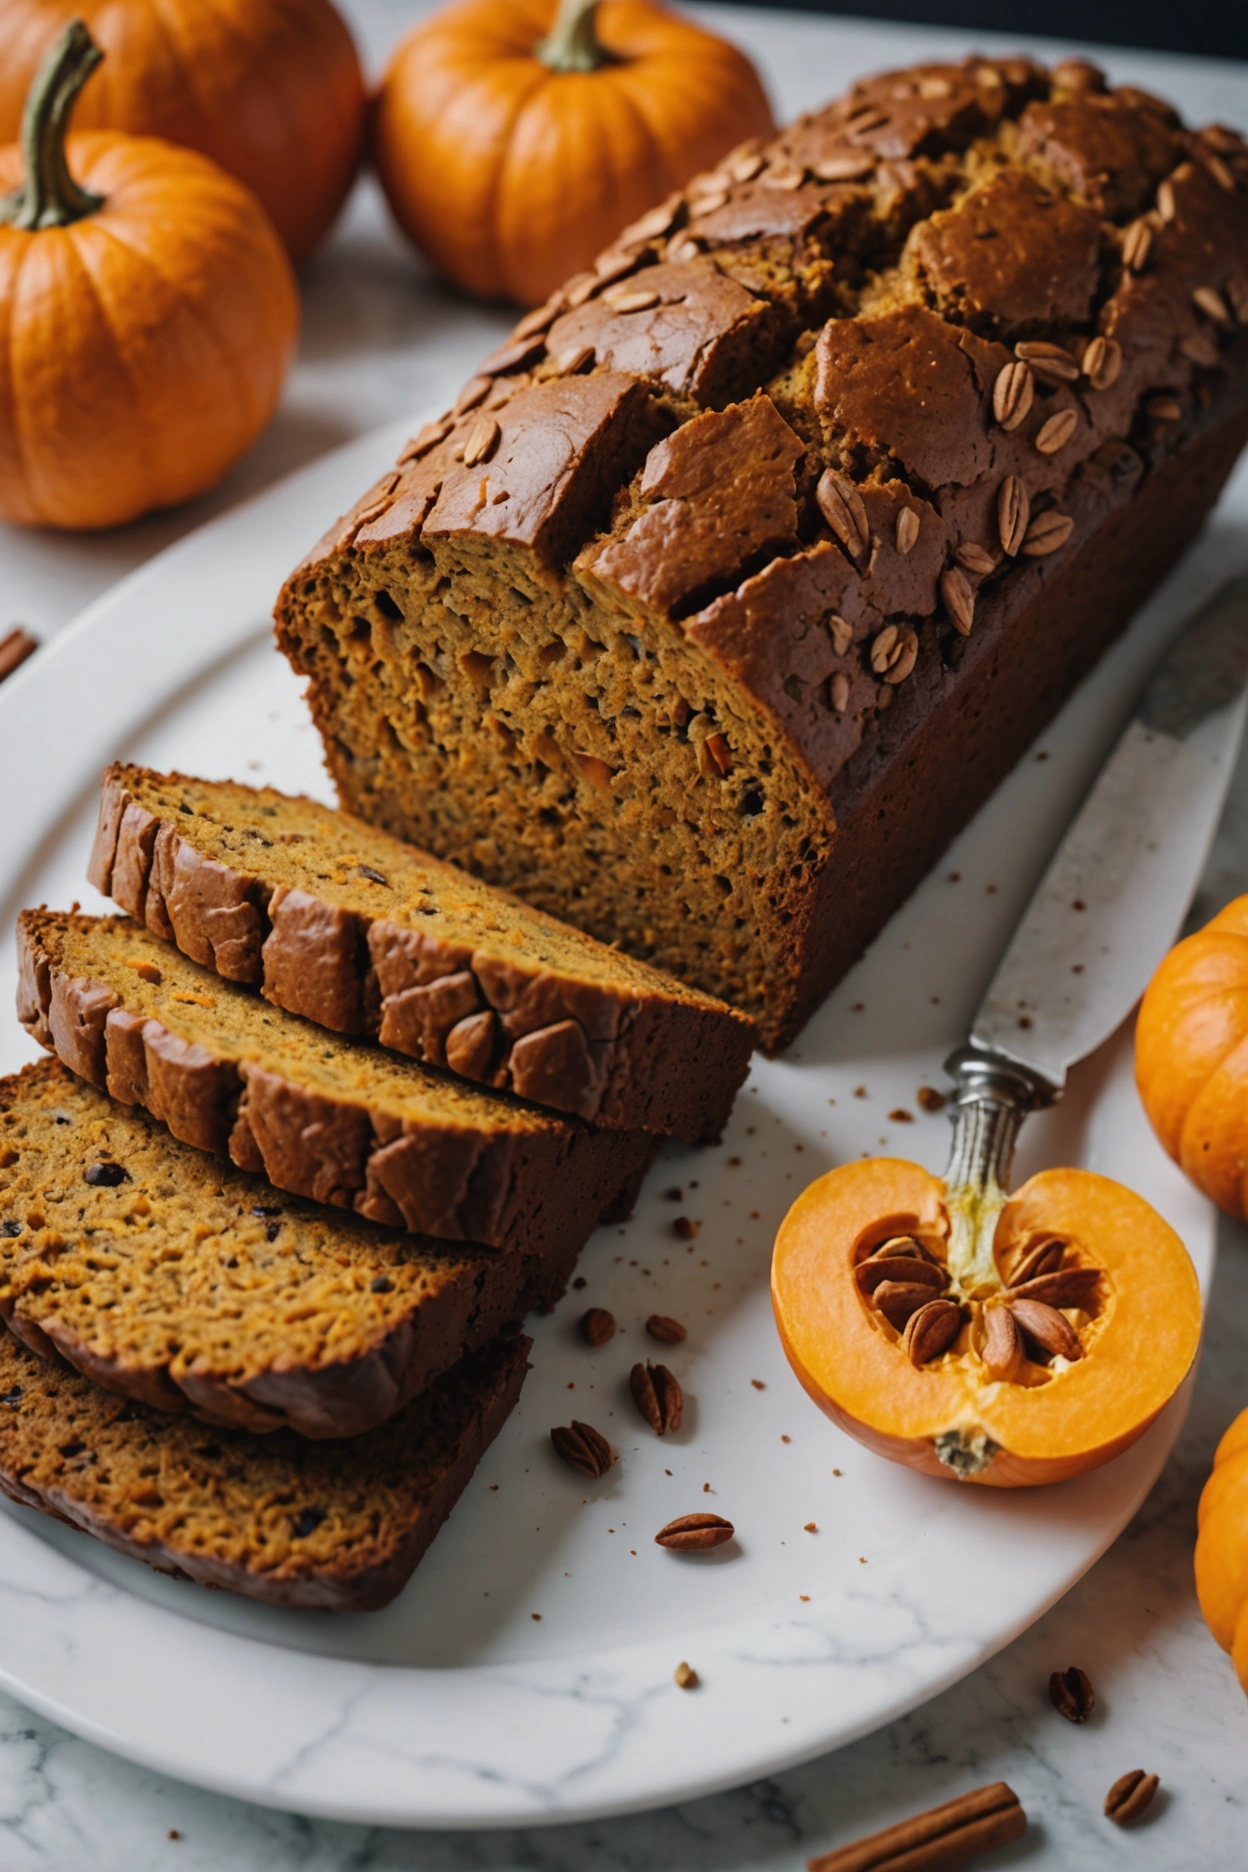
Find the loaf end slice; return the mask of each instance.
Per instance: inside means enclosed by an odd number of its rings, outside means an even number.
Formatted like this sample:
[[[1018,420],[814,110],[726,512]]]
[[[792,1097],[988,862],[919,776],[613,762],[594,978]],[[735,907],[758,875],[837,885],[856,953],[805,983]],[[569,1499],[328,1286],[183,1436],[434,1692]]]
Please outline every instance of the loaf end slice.
[[[371,1034],[401,1053],[600,1125],[673,1134],[694,1143],[718,1138],[747,1069],[754,1033],[752,1023],[728,1006],[343,812],[275,791],[115,764],[105,773],[90,881],[148,928],[227,979],[258,986],[273,1004],[345,1034]]]
[[[345,1442],[310,1444],[285,1431],[264,1439],[204,1427],[111,1395],[60,1364],[47,1364],[0,1330],[0,1488],[15,1501],[58,1518],[157,1570],[277,1605],[360,1611],[383,1608],[399,1593],[438,1532],[517,1399],[527,1371],[528,1339],[508,1338],[464,1359],[378,1432]]]
[[[77,1073],[124,1103],[144,1106],[185,1143],[228,1155],[238,1167],[265,1175],[275,1187],[414,1232],[557,1257],[580,1248],[600,1218],[638,1185],[655,1141],[646,1133],[596,1130],[575,1119],[557,1117],[275,1009],[250,990],[219,978],[126,917],[96,918],[37,910],[19,918],[19,1016],[32,1034]]]
[[[535,1308],[553,1306],[572,1272],[577,1248],[527,1255],[458,1247],[396,1233],[279,1193],[261,1180],[176,1141],[143,1110],[117,1104],[49,1059],[0,1082],[0,1314],[26,1346],[53,1361],[61,1357],[106,1388],[159,1409],[253,1432],[290,1428],[313,1439],[355,1436],[384,1422],[441,1374]]]

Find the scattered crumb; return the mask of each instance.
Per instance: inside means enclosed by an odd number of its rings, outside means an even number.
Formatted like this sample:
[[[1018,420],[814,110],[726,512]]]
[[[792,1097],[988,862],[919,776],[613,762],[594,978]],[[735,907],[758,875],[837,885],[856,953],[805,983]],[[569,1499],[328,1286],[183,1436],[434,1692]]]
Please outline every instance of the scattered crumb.
[[[935,1088],[927,1086],[920,1086],[916,1092],[916,1101],[922,1110],[928,1113],[937,1113],[944,1109],[947,1103],[947,1096]]]
[[[792,1441],[789,1435],[782,1433],[781,1438],[782,1443],[788,1444]]]
[[[1049,757],[1048,751],[1042,750],[1035,755],[1035,762],[1045,762]]]
[[[832,1472],[834,1477],[841,1477],[842,1473],[838,1468],[834,1468]]]
[[[497,1492],[499,1485],[495,1484],[489,1486],[491,1492]]]
[[[954,871],[948,874],[948,881],[953,882],[957,882],[961,880],[961,875],[960,871]]]
[[[167,1837],[172,1840],[179,1840],[183,1837],[180,1831],[174,1827],[168,1830]]]
[[[854,1088],[853,1096],[857,1098],[865,1098],[869,1095],[866,1085],[860,1085]]]
[[[739,1167],[742,1163],[741,1157],[735,1155],[726,1159],[726,1164],[730,1167]]]
[[[587,1284],[585,1276],[577,1276],[571,1283],[573,1289],[579,1290],[584,1289]]]
[[[814,1534],[818,1531],[816,1523],[812,1521],[804,1524],[804,1531]]]
[[[994,884],[989,884],[985,886],[985,894],[996,894],[998,887]]]
[[[905,1124],[914,1122],[914,1114],[905,1108],[899,1107],[891,1110],[888,1115],[890,1122]]]
[[[865,1556],[859,1556],[859,1564],[866,1564],[867,1562]]]
[[[753,1388],[760,1391],[765,1389],[765,1382],[755,1378],[750,1381]]]
[[[702,1489],[704,1493],[710,1492],[711,1486],[708,1482],[704,1482]]]
[[[541,1622],[542,1618],[541,1614],[533,1611],[530,1615],[532,1620],[535,1622]]]
[[[1019,1017],[1017,1024],[1020,1029],[1030,1029],[1033,1025],[1032,1018],[1028,1015],[1024,1015]]]
[[[805,1603],[809,1602],[810,1595],[802,1594],[798,1596],[801,1602]]]
[[[673,1475],[673,1472],[669,1469],[665,1469],[664,1473],[669,1477]]]
[[[686,1240],[693,1240],[697,1235],[701,1226],[700,1221],[682,1215],[676,1218],[673,1225],[677,1235]]]
[[[663,1200],[679,1202],[683,1200],[684,1193],[682,1188],[675,1186],[669,1188],[663,1192]]]
[[[700,1680],[696,1671],[686,1662],[682,1661],[678,1664],[674,1673],[674,1680],[677,1686],[685,1690],[695,1689],[699,1686]]]
[[[568,1381],[567,1388],[571,1389],[575,1388],[575,1381]]]
[[[856,1002],[851,1005],[851,1011],[865,1011],[865,1003],[861,1002]]]

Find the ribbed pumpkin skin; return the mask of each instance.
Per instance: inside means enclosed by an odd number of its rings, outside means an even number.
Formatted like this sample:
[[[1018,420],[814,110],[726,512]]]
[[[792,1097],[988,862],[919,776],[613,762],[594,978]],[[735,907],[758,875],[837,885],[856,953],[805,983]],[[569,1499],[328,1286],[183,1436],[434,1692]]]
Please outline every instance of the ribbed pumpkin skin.
[[[157,140],[93,131],[67,140],[69,167],[76,181],[106,197],[103,209],[67,226],[28,232],[0,224],[0,516],[21,523],[68,528],[104,528],[186,499],[210,487],[261,432],[277,403],[298,332],[298,297],[289,261],[267,217],[250,192],[203,157]],[[0,193],[23,182],[23,164],[16,146],[0,150]]]
[[[1198,1511],[1199,1533],[1195,1553],[1195,1580],[1201,1612],[1216,1642],[1229,1652],[1240,1683],[1248,1692],[1248,1409],[1237,1417],[1222,1439],[1215,1454],[1213,1470],[1203,1490]]]
[[[1234,901],[1200,931],[1182,941],[1164,958],[1144,996],[1136,1028],[1135,1063],[1137,1084],[1145,1110],[1163,1146],[1193,1183],[1226,1212],[1248,1219],[1248,895]]]
[[[366,92],[351,33],[327,0],[0,0],[0,145],[17,139],[26,91],[45,52],[69,19],[81,18],[107,56],[75,108],[75,129],[105,128],[157,136],[199,151],[248,185],[265,207],[295,261],[311,251],[336,217],[356,176],[365,134]]]
[[[554,73],[532,55],[554,19],[553,0],[460,0],[406,37],[393,57],[376,104],[373,149],[378,171],[398,224],[439,269],[478,296],[534,304],[591,261],[620,229],[745,138],[772,132],[771,111],[754,67],[738,49],[644,0],[603,0],[597,19],[598,37],[616,60],[588,73]]]

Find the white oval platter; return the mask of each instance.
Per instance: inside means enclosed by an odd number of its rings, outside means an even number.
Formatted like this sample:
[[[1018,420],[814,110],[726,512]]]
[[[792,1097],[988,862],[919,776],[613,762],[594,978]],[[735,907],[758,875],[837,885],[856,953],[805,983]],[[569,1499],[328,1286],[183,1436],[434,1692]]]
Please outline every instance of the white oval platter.
[[[665,1148],[630,1224],[598,1231],[580,1263],[585,1284],[535,1327],[534,1367],[521,1402],[406,1592],[382,1614],[341,1616],[273,1610],[161,1577],[64,1527],[7,1504],[0,1512],[0,1683],[46,1716],[126,1757],[209,1788],[311,1815],[420,1827],[499,1826],[594,1817],[693,1797],[777,1771],[872,1730],[965,1674],[1033,1621],[1091,1565],[1142,1502],[1178,1431],[1181,1399],[1134,1449],[1102,1471],[1054,1489],[998,1493],[923,1479],[873,1458],[818,1415],[787,1370],[771,1325],[766,1272],[775,1225],[804,1181],[855,1155],[891,1151],[942,1168],[948,1125],[915,1102],[961,1034],[1002,944],[1158,649],[1185,614],[1246,555],[1248,487],[1241,476],[1203,540],[783,1059],[757,1062],[721,1145],[701,1152]],[[297,683],[269,643],[267,613],[283,574],[392,456],[412,422],[357,440],[189,536],[112,590],[0,690],[0,735],[8,776],[0,842],[4,930],[24,902],[95,902],[83,879],[98,773],[112,756],[330,795]],[[1156,1147],[1134,1095],[1125,1033],[1079,1070],[1064,1104],[1026,1129],[1019,1173],[1053,1160],[1083,1163],[1132,1183],[1179,1228],[1206,1283],[1213,1259],[1213,1216]],[[669,1355],[689,1399],[682,1432],[662,1443],[641,1427],[627,1398],[627,1368],[649,1349],[641,1324],[655,1310],[686,1321],[690,1338]],[[553,1458],[547,1431],[576,1414],[600,1425],[622,1456],[603,1483],[588,1486]],[[677,1557],[653,1545],[663,1522],[698,1508],[732,1519],[738,1538],[710,1556]],[[597,1353],[580,1343],[574,1321],[591,1302],[613,1310],[621,1331]],[[31,1050],[14,1022],[0,1032],[0,1066],[16,1067]],[[673,1685],[681,1659],[702,1678],[695,1693]],[[678,1214],[701,1223],[693,1242],[675,1233]],[[0,994],[13,988],[8,935]]]

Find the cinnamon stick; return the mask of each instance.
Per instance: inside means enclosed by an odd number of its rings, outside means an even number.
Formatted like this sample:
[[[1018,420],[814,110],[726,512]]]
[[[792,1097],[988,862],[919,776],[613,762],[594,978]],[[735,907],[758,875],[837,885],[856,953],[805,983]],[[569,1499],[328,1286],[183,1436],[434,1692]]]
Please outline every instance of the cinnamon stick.
[[[1000,1781],[969,1792],[865,1838],[808,1860],[808,1872],[937,1872],[964,1864],[968,1859],[1021,1837],[1027,1828],[1026,1816],[1017,1797],[1007,1784]]]
[[[38,646],[38,641],[19,626],[11,630],[0,639],[0,683],[13,672]]]

